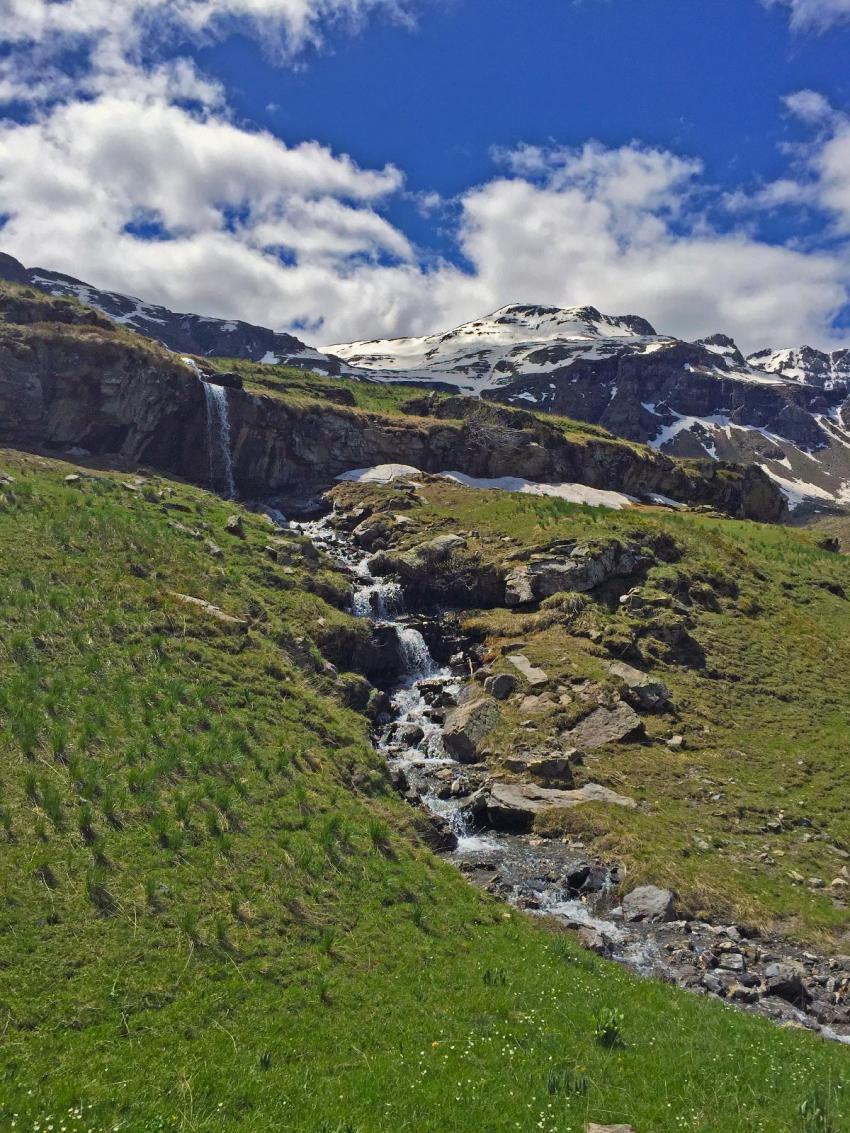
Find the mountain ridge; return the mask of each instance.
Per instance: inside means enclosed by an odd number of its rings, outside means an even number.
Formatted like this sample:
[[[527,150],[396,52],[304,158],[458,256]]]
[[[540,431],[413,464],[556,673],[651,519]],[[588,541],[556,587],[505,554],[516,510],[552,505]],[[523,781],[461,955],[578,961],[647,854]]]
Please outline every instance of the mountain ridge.
[[[12,257],[0,254],[0,276],[53,295],[73,296],[103,312],[115,322],[163,344],[170,350],[209,358],[228,357],[269,365],[282,365],[371,383],[414,384],[442,392],[456,392],[587,422],[674,456],[758,464],[780,487],[793,510],[803,513],[846,510],[850,497],[850,349],[825,352],[808,347],[760,350],[746,358],[733,339],[719,332],[692,343],[661,333],[638,315],[606,315],[593,306],[560,308],[549,305],[513,303],[439,334],[332,344],[318,350],[293,336],[243,322],[174,312],[118,293],[101,291],[72,277],[38,268],[28,269]]]

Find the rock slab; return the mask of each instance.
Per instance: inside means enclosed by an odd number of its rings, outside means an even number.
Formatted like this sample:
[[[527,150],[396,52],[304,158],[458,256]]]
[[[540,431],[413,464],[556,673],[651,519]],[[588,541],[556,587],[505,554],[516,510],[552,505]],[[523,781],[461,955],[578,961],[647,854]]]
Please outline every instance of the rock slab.
[[[588,784],[576,790],[563,790],[526,784],[491,783],[484,794],[484,807],[489,824],[497,830],[524,832],[531,829],[536,816],[554,810],[571,809],[587,803],[598,802],[632,808],[636,805],[634,801],[598,784]]]
[[[642,734],[644,726],[640,718],[631,707],[625,704],[620,704],[612,709],[599,707],[581,721],[566,737],[570,745],[584,751],[595,749],[610,743],[638,737]]]

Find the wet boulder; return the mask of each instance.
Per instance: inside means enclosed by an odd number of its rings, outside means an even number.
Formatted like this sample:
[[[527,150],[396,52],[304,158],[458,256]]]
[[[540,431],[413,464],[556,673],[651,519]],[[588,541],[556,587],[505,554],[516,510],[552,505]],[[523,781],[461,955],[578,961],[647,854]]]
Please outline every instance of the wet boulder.
[[[476,763],[481,743],[497,724],[500,718],[500,711],[495,701],[489,698],[481,698],[461,705],[449,714],[446,720],[442,735],[444,747],[449,755],[462,762]]]

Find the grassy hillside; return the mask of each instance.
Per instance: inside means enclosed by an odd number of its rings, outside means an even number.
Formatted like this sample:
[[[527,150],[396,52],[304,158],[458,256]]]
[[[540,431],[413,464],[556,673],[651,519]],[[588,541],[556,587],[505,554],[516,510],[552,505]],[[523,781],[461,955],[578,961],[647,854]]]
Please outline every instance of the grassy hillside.
[[[316,565],[298,541],[276,543],[264,519],[245,515],[243,538],[224,530],[232,507],[196,489],[150,477],[91,476],[61,463],[0,452],[0,854],[0,1130],[52,1130],[389,1131],[581,1130],[587,1120],[632,1122],[639,1132],[850,1129],[842,1106],[847,1050],[628,975],[472,889],[419,842],[412,814],[391,792],[361,716],[344,707],[352,682],[328,670],[318,648],[332,633],[361,633],[335,606],[341,579]],[[607,1046],[594,1036],[614,1008],[623,1043]]]
[[[627,863],[629,884],[649,881],[677,888],[690,911],[747,921],[849,953],[850,823],[846,805],[846,778],[850,764],[850,558],[818,547],[822,534],[651,508],[614,512],[529,496],[469,490],[433,481],[416,494],[396,546],[402,550],[438,533],[457,532],[467,539],[454,567],[464,579],[504,563],[506,556],[572,539],[598,544],[613,539],[662,544],[668,549],[644,575],[590,595],[553,596],[536,611],[501,609],[465,612],[468,625],[484,636],[497,670],[514,671],[501,655],[519,648],[557,684],[583,677],[605,683],[604,660],[623,659],[660,676],[673,692],[675,711],[647,718],[647,742],[608,745],[588,755],[581,774],[638,800],[638,809],[586,808],[568,820],[600,851]],[[544,745],[570,724],[570,709],[552,702],[531,710],[522,701],[504,709],[500,729],[487,739],[496,761],[514,751],[518,742]],[[340,501],[394,510],[393,489],[348,485],[335,490]],[[671,747],[665,742],[679,735],[684,743]]]

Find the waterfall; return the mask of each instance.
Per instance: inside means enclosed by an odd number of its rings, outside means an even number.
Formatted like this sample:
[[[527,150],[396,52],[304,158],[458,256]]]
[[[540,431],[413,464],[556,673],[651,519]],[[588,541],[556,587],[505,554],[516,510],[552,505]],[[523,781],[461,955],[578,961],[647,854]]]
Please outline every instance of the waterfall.
[[[218,480],[217,464],[220,468],[226,497],[231,499],[236,497],[236,488],[232,464],[230,420],[226,388],[212,383],[203,382],[206,404],[208,435],[208,446],[211,487],[214,491]]]
[[[223,481],[226,499],[234,499],[237,495],[232,463],[230,422],[227,390],[223,387],[205,380],[203,371],[193,357],[181,356],[183,363],[192,370],[202,385],[205,398],[207,422],[207,437],[210,489],[215,491],[219,480]],[[220,466],[220,476],[216,467]]]
[[[423,637],[420,632],[412,628],[398,625],[396,630],[400,648],[400,652],[404,662],[407,675],[415,680],[429,677],[435,675],[437,668]]]

